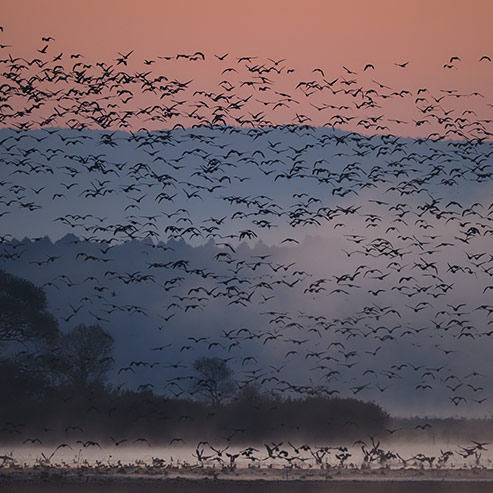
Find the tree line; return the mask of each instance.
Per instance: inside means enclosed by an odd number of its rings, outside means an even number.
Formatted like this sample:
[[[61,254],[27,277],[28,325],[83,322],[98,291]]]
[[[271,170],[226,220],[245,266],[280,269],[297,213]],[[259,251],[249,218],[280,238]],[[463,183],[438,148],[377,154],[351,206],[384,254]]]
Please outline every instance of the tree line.
[[[242,386],[235,380],[233,370],[220,358],[201,357],[195,360],[189,380],[190,398],[176,398],[155,394],[151,388],[144,386],[138,391],[117,387],[110,382],[108,376],[114,365],[115,339],[99,325],[78,325],[68,332],[60,330],[57,320],[48,310],[47,298],[43,290],[29,281],[0,270],[0,391],[4,397],[0,406],[0,442],[18,442],[36,438],[43,443],[67,439],[87,439],[118,443],[118,437],[127,444],[140,438],[142,443],[191,443],[198,439],[237,443],[298,437],[306,439],[358,439],[365,433],[375,434],[384,430],[390,418],[379,405],[352,399],[330,398],[314,395],[303,398],[286,398],[251,384]]]

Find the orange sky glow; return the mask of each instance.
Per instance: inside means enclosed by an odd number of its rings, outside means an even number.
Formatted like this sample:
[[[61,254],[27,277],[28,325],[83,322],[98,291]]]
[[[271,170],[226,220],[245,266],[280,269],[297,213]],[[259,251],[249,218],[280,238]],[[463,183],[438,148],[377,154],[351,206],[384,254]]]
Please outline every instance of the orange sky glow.
[[[389,1],[268,1],[230,2],[225,1],[141,2],[115,0],[74,2],[56,0],[21,2],[5,0],[2,7],[0,43],[8,46],[0,51],[0,58],[14,56],[29,59],[42,56],[36,51],[44,48],[43,36],[53,36],[45,57],[62,54],[65,68],[70,66],[70,54],[82,53],[87,64],[102,61],[115,65],[120,53],[133,52],[125,69],[130,73],[151,71],[154,77],[162,74],[182,80],[192,79],[193,90],[217,90],[225,68],[239,68],[237,58],[244,56],[258,57],[253,63],[267,63],[271,60],[287,59],[275,67],[285,67],[280,77],[268,74],[278,91],[290,94],[296,101],[295,112],[279,107],[273,112],[272,88],[262,93],[240,84],[246,80],[241,73],[228,73],[228,83],[238,89],[235,94],[254,95],[248,103],[248,111],[255,114],[262,110],[268,123],[305,123],[322,126],[334,113],[318,110],[323,104],[345,104],[341,97],[308,91],[300,92],[299,81],[321,80],[319,72],[312,72],[316,67],[322,70],[326,81],[351,77],[356,81],[353,87],[376,88],[375,81],[396,91],[409,90],[412,109],[405,105],[405,97],[394,97],[379,108],[373,108],[363,116],[383,114],[390,119],[409,120],[409,125],[397,127],[388,121],[392,131],[411,136],[427,134],[437,128],[434,122],[419,129],[419,113],[413,113],[418,89],[427,88],[438,99],[442,90],[452,90],[463,95],[477,93],[463,101],[448,95],[449,103],[460,112],[466,109],[475,112],[478,119],[487,119],[491,117],[493,63],[480,59],[485,55],[493,59],[493,3],[488,1]],[[205,54],[206,61],[192,62],[174,59],[178,53],[192,54],[199,51]],[[135,96],[133,109],[150,101],[145,96]],[[172,61],[161,60],[159,56],[171,56]],[[221,62],[214,56],[227,54]],[[145,60],[153,60],[152,66],[145,66]],[[452,56],[461,59],[450,63]],[[375,67],[363,70],[368,63]],[[395,65],[407,63],[405,69]]]

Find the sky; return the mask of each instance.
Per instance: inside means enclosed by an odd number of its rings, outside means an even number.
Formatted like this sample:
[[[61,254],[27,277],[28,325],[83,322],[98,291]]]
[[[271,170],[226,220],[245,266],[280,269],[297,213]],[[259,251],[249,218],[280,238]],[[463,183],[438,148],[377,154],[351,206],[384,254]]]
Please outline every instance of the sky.
[[[309,103],[319,106],[326,101],[325,94],[314,93],[310,98],[292,91],[299,81],[320,80],[320,72],[312,72],[319,67],[328,81],[350,75],[362,87],[375,87],[374,79],[390,88],[408,89],[415,96],[417,89],[427,87],[439,99],[442,88],[464,94],[479,92],[482,96],[467,98],[468,107],[476,112],[479,118],[487,118],[490,113],[492,64],[480,59],[484,56],[492,57],[493,35],[489,23],[493,13],[493,5],[487,1],[359,1],[337,2],[311,1],[302,3],[291,1],[249,2],[244,4],[218,1],[204,2],[170,2],[88,1],[82,4],[58,1],[20,3],[8,0],[3,2],[1,43],[8,46],[0,54],[42,58],[63,53],[65,65],[69,67],[69,54],[82,53],[86,64],[103,60],[114,65],[119,56],[133,51],[126,67],[115,65],[130,70],[151,70],[153,75],[165,74],[193,80],[194,89],[217,88],[226,67],[238,67],[236,59],[245,56],[257,57],[258,63],[283,60],[277,67],[285,66],[282,78],[269,71],[268,76],[276,78],[276,88],[301,96],[295,112],[310,117],[309,124],[322,125],[327,122],[326,111],[316,111]],[[409,114],[409,104],[415,98],[393,98],[385,101],[384,113],[398,119]],[[423,135],[437,129],[435,125],[395,125],[387,123],[393,133],[409,136]],[[206,62],[191,63],[175,59],[177,54],[192,54],[198,52],[205,54]],[[278,109],[269,113],[275,123],[291,122],[294,116]],[[253,112],[271,109],[251,99],[248,109]],[[247,94],[245,87],[229,73],[237,94]],[[45,54],[38,53],[46,44],[41,37],[53,37]],[[268,100],[267,93],[254,92],[255,99]],[[136,108],[146,100],[140,95],[135,97]],[[230,54],[221,62],[216,56]],[[163,60],[159,57],[171,56],[174,60]],[[153,61],[152,65],[145,65],[144,60]],[[375,67],[364,70],[368,63]],[[451,63],[452,56],[460,58]],[[408,63],[404,68],[395,65]]]
[[[39,43],[41,36],[53,36],[67,51],[82,51],[93,56],[110,57],[117,50],[135,50],[140,56],[154,56],[167,53],[197,51],[222,54],[225,50],[236,53],[277,57],[289,56],[293,63],[303,63],[310,67],[338,62],[357,67],[364,63],[386,66],[390,70],[391,63],[408,61],[427,69],[454,56],[472,60],[484,55],[493,43],[490,23],[493,7],[489,1],[427,1],[423,0],[395,2],[390,0],[331,2],[311,0],[302,4],[295,1],[253,1],[243,4],[224,1],[145,2],[89,0],[81,4],[53,0],[41,3],[33,1],[19,2],[5,0],[2,10],[2,22],[5,40],[21,51],[27,51]],[[469,78],[480,78],[479,72],[471,72]]]

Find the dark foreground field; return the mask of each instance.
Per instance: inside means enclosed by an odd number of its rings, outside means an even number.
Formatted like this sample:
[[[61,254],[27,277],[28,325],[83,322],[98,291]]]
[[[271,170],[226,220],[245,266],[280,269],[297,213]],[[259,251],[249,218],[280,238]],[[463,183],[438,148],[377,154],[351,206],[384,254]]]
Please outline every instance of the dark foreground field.
[[[146,470],[135,468],[114,468],[104,471],[68,468],[6,468],[0,471],[0,492],[5,493],[197,493],[244,493],[248,492],[261,493],[273,492],[286,493],[428,493],[493,493],[493,470],[482,468],[428,470],[407,468],[396,469],[380,468],[369,470],[335,470],[309,469],[293,471],[272,468],[253,471],[244,468],[231,471],[204,468],[198,469],[171,468],[163,471]]]
[[[0,492],[5,493],[60,493],[64,492],[79,493],[194,493],[222,493],[231,492],[238,493],[249,492],[262,493],[266,492],[293,493],[327,492],[332,493],[428,493],[491,493],[493,489],[493,483],[489,481],[477,480],[330,480],[323,481],[317,480],[285,480],[281,481],[257,480],[245,480],[175,479],[168,479],[152,481],[116,480],[109,482],[34,482],[28,481],[0,482]]]

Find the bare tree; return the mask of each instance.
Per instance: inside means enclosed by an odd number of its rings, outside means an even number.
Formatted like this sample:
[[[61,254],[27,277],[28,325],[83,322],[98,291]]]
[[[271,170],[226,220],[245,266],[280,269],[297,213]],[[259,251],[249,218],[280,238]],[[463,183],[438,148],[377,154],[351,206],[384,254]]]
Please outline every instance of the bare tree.
[[[194,368],[197,374],[195,378],[195,390],[207,399],[214,406],[220,405],[226,397],[234,392],[235,388],[235,384],[232,377],[233,371],[227,365],[223,359],[215,357],[202,357],[194,361]]]
[[[72,386],[79,389],[87,389],[102,384],[107,373],[112,368],[113,362],[112,354],[114,347],[114,341],[113,337],[98,325],[92,325],[88,326],[81,324],[74,328],[72,331],[62,335],[60,339],[61,359],[61,363],[59,368],[63,378]]]

